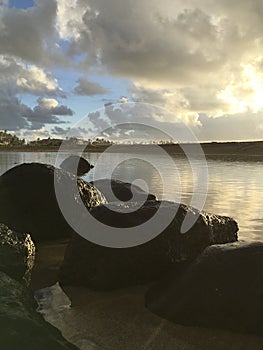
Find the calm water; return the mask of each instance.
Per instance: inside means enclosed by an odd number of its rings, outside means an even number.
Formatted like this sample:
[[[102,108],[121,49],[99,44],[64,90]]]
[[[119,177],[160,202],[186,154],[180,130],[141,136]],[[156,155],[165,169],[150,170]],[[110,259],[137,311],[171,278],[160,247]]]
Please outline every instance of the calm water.
[[[239,237],[242,239],[259,240],[263,240],[263,213],[262,209],[263,205],[263,163],[247,162],[227,162],[208,160],[209,184],[209,188],[204,209],[213,213],[230,216],[234,218],[238,221],[240,229]],[[149,161],[158,165],[158,170],[144,161],[137,159],[141,156],[134,154],[128,154],[129,160],[125,160],[126,155],[114,153],[112,154],[103,155],[103,170],[96,174],[96,178],[108,177],[112,164],[119,164],[113,172],[113,176],[121,180],[132,181],[136,179],[143,179],[148,186],[149,191],[157,195],[159,199],[178,200],[180,192],[181,194],[181,202],[190,204],[193,192],[193,177],[191,169],[187,161],[181,158],[174,158],[174,162],[168,162],[167,157],[163,157],[152,155],[149,156]],[[19,163],[28,162],[36,162],[56,164],[57,153],[18,153],[0,152],[0,174]],[[86,154],[86,158],[93,164],[97,164],[101,153]],[[87,180],[92,180],[94,175],[94,170],[93,170],[83,178]],[[68,156],[68,154],[59,154],[59,162]],[[178,170],[177,174],[175,170],[175,165]]]

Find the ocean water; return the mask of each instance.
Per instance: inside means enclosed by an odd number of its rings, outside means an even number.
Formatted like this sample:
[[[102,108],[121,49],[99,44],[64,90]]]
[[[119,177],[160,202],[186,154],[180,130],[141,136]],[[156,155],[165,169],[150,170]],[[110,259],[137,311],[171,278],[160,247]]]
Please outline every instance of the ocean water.
[[[200,197],[205,199],[203,209],[212,213],[233,217],[239,223],[239,239],[263,240],[263,162],[242,162],[214,160],[208,160],[205,166],[208,173],[208,190],[199,193]],[[91,180],[111,177],[124,181],[135,182],[156,195],[160,199],[179,201],[186,204],[190,204],[194,191],[194,176],[191,166],[187,160],[182,158],[149,154],[143,160],[141,154],[105,153],[86,153],[85,157],[91,163],[97,166],[91,172],[84,176],[84,180]],[[39,162],[59,165],[69,154],[49,152],[45,153],[39,152],[0,152],[0,175],[9,169],[21,163]],[[200,183],[205,173],[203,168],[199,169]]]

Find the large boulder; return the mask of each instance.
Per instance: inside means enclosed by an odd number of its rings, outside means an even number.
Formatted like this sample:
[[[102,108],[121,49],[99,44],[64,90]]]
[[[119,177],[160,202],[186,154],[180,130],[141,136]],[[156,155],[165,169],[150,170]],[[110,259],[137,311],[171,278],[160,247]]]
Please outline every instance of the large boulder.
[[[17,349],[24,350],[47,350],[77,350],[77,347],[67,342],[56,328],[45,322],[42,316],[36,312],[37,305],[33,297],[25,287],[18,282],[12,279],[4,273],[0,271],[0,349],[7,350],[13,350]]]
[[[208,246],[217,243],[224,243],[236,241],[238,228],[237,224],[232,218],[208,214],[186,206],[169,202],[147,201],[139,210],[132,212],[127,212],[133,203],[126,203],[121,212],[115,212],[117,204],[111,204],[94,208],[90,211],[96,219],[109,226],[122,228],[138,226],[153,217],[162,202],[163,207],[158,212],[160,222],[167,220],[167,211],[178,210],[172,222],[155,238],[148,242],[138,246],[123,249],[109,248],[92,243],[75,234],[70,241],[66,251],[60,274],[60,281],[62,285],[79,285],[102,290],[112,289],[154,281],[160,278],[178,263],[192,260]],[[198,219],[192,228],[185,234],[180,233],[181,225],[187,213]],[[123,235],[128,233],[123,231]]]
[[[84,175],[90,171],[94,166],[89,163],[85,158],[75,155],[71,155],[62,162],[60,166],[61,168],[78,176],[80,176]]]
[[[263,242],[256,242],[250,243],[239,242],[230,244],[208,247],[188,269],[178,278],[177,274],[173,274],[165,281],[159,283],[150,289],[146,295],[146,306],[154,313],[175,323],[190,326],[220,328],[243,332],[248,332],[263,335],[263,275],[261,271],[263,260]]]
[[[92,182],[91,183],[102,192],[108,202],[114,202],[118,200],[121,201],[128,201],[139,202],[149,200],[156,200],[156,195],[146,193],[143,189],[136,185],[118,180],[112,179],[99,179]]]
[[[18,165],[9,170],[0,177],[0,221],[6,224],[10,227],[20,232],[26,232],[30,233],[34,241],[50,240],[68,237],[72,234],[72,229],[67,223],[59,208],[54,187],[55,180],[59,189],[64,195],[64,202],[74,203],[74,209],[77,214],[82,201],[88,210],[93,207],[102,204],[106,202],[105,197],[96,189],[88,183],[63,170],[54,168],[52,165],[48,165],[36,163]],[[77,199],[77,194],[73,186],[77,183],[81,200]]]
[[[0,223],[0,271],[4,272],[13,278],[19,280],[23,280],[29,284],[31,272],[34,265],[35,251],[35,246],[29,234],[15,232],[10,229],[6,226]]]

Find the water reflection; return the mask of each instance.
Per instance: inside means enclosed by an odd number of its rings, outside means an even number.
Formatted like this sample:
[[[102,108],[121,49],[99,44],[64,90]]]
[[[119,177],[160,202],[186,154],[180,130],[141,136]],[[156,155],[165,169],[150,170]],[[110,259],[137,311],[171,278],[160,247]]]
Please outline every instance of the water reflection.
[[[238,221],[240,229],[240,239],[263,240],[263,215],[262,211],[263,201],[263,188],[262,183],[263,167],[263,163],[249,162],[228,162],[208,160],[209,178],[209,189],[204,210],[214,213],[233,217]],[[187,161],[182,158],[174,158],[175,165],[178,170],[178,174],[175,173],[174,168],[171,163],[167,163],[167,157],[159,157],[155,159],[156,155],[151,156],[154,162],[158,161],[158,167],[162,169],[163,179],[154,167],[136,158],[137,154],[129,154],[130,160],[123,161],[123,155],[116,153],[108,154],[104,159],[105,172],[102,177],[107,177],[107,171],[113,162],[120,164],[114,169],[114,177],[124,181],[132,182],[136,179],[143,179],[149,187],[149,191],[157,195],[159,199],[175,200],[179,197],[181,191],[181,202],[190,204],[193,190],[193,178],[191,169]],[[3,153],[0,153],[0,174],[19,163],[28,162],[35,162],[55,164],[56,160],[57,154],[52,152],[48,153]],[[101,154],[97,153],[90,153],[85,155],[90,163],[96,164]],[[93,179],[94,169],[84,177],[87,181]],[[69,155],[67,154],[59,154],[61,162]]]

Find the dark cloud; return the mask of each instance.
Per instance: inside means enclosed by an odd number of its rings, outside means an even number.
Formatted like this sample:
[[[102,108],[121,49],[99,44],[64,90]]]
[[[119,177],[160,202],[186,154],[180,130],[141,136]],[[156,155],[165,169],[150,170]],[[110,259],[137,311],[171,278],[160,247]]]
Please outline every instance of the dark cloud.
[[[227,115],[216,118],[213,118],[203,114],[199,116],[200,126],[194,129],[200,141],[205,141],[209,140],[214,141],[220,141],[243,140],[262,140],[263,128],[263,111],[258,113],[245,113],[233,115]]]
[[[26,10],[22,10],[14,8],[0,7],[0,20],[1,24],[0,37],[0,54],[10,54],[30,62],[37,63],[42,63],[50,61],[50,46],[47,44],[54,39],[55,32],[56,14],[57,5],[55,0],[49,0],[45,1],[38,1],[38,6],[29,8]]]
[[[54,126],[56,127],[52,128],[52,134],[57,136],[62,137],[67,136],[65,135],[69,132],[70,128],[67,128],[65,129],[58,126]]]
[[[74,93],[78,95],[88,96],[101,95],[107,94],[109,91],[105,89],[99,84],[95,82],[92,82],[87,79],[82,77],[77,80],[78,85],[74,88]]]
[[[62,105],[60,106],[53,107],[49,108],[45,108],[40,106],[37,106],[32,109],[28,109],[27,113],[26,114],[26,118],[31,124],[31,128],[35,130],[37,129],[41,129],[43,127],[48,124],[65,124],[66,122],[67,121],[61,120],[58,116],[72,116],[74,112],[69,108],[66,106]]]
[[[68,107],[63,105],[49,108],[44,108],[39,105],[33,108],[33,109],[20,102],[18,98],[13,95],[7,96],[2,93],[0,96],[0,121],[1,129],[15,130],[26,129],[38,130],[43,128],[46,124],[62,124],[66,123],[65,121],[60,119],[59,117],[64,116],[72,116],[74,112]]]
[[[28,128],[30,125],[27,119],[26,120],[26,115],[28,111],[28,107],[21,103],[18,98],[14,96],[10,96],[2,94],[0,96],[0,125],[1,129],[6,129],[12,131],[19,130],[24,128]]]

